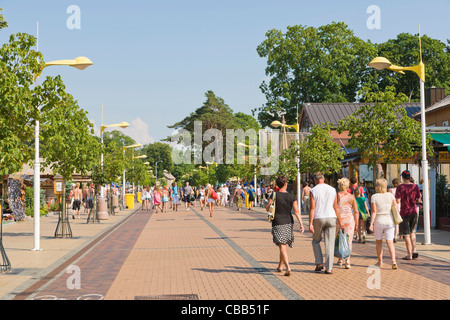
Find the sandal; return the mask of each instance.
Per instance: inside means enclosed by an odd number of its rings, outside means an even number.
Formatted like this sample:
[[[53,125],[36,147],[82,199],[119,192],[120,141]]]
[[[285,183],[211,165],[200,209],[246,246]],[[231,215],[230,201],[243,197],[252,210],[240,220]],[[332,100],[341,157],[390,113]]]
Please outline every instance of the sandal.
[[[419,255],[418,253],[413,253],[412,256],[413,259],[417,259]]]
[[[289,270],[287,270],[284,275],[285,276],[290,276],[291,275],[291,271]]]
[[[325,273],[326,274],[331,274],[329,275],[333,274],[333,271],[326,270]]]
[[[408,256],[403,257],[405,258],[401,258],[404,260],[412,260],[412,258]]]
[[[394,262],[392,262],[392,269],[397,270],[398,268],[397,264],[394,260]]]
[[[316,267],[314,271],[317,272],[321,272],[322,268],[323,270],[323,265],[321,264],[317,265],[316,266]]]

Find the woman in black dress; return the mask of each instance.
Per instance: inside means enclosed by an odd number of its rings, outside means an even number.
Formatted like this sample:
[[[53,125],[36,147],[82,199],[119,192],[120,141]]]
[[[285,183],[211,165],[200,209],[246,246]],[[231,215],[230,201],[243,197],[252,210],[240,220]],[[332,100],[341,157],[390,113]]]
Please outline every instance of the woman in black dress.
[[[288,260],[287,249],[287,245],[291,247],[294,240],[293,228],[294,222],[291,212],[293,210],[296,217],[300,225],[300,232],[304,233],[304,228],[298,208],[296,196],[286,191],[287,187],[287,179],[285,176],[281,176],[276,179],[276,185],[280,188],[275,197],[275,216],[272,222],[272,228],[273,242],[280,247],[280,259],[277,271],[282,273],[282,265],[285,264],[286,270],[285,276],[290,276],[291,272]],[[265,210],[268,212],[272,209],[270,208],[273,198],[270,198]]]

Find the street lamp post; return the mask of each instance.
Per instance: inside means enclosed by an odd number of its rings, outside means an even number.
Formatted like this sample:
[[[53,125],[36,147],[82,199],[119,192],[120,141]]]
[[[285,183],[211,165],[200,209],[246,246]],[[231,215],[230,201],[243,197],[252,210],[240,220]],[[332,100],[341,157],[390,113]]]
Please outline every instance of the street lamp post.
[[[34,246],[33,251],[37,251],[41,250],[40,245],[40,162],[39,137],[40,125],[39,120],[35,120],[35,150],[34,173],[34,187],[33,185],[34,192]],[[93,64],[88,58],[84,57],[79,57],[72,60],[61,60],[49,62],[45,63],[44,67],[40,71],[39,73],[35,75],[34,80],[40,77],[41,72],[42,73],[43,69],[49,66],[62,65],[70,66],[75,68],[79,70],[83,70],[89,66]],[[37,46],[37,51],[39,51],[38,44]]]
[[[301,205],[301,183],[300,178],[301,180],[300,169],[300,154],[298,154],[297,157],[297,203],[300,215],[302,210]],[[293,125],[287,125],[282,123],[278,121],[274,121],[270,124],[274,127],[293,128],[296,130],[297,135],[296,137],[299,144],[300,140],[300,137],[298,119],[298,114],[297,116],[297,124]]]
[[[421,115],[421,130],[422,152],[422,160],[421,162],[423,174],[423,182],[422,186],[423,194],[423,208],[424,230],[424,245],[431,244],[430,214],[429,184],[428,177],[428,163],[427,156],[426,133],[425,104],[425,91],[424,87],[425,77],[425,66],[422,61],[422,54],[420,36],[420,27],[419,25],[420,64],[412,67],[402,67],[393,65],[389,60],[383,57],[378,57],[372,60],[368,65],[378,70],[386,69],[404,74],[404,71],[413,71],[419,76],[420,82],[420,93]]]
[[[101,130],[100,135],[101,133],[101,144],[103,148],[103,132],[104,132],[106,128],[113,127],[127,128],[130,125],[126,122],[122,122],[119,124],[104,125],[103,122],[103,104],[102,107],[102,117]],[[101,168],[103,171],[103,150],[102,148],[101,159]],[[105,187],[101,186],[101,196],[99,197],[103,198],[104,190],[103,192],[103,188]]]
[[[256,197],[257,191],[257,181],[256,183],[257,177],[257,170],[256,165],[255,163],[254,174],[254,183],[255,191],[254,204],[255,208],[257,205],[257,195]],[[239,146],[249,147],[247,148],[253,147],[248,145],[241,143],[236,144]],[[250,163],[250,158],[249,160],[249,165]],[[252,146],[255,147],[256,147],[256,145]],[[258,157],[259,159],[259,156]]]
[[[123,174],[123,178],[122,195],[122,203],[124,209],[126,207],[125,194],[125,189],[126,183],[125,176],[126,170],[124,167]],[[142,144],[133,144],[135,145],[123,146],[123,155],[125,159],[125,150],[128,148],[139,148],[143,146]]]
[[[139,156],[135,156],[137,157],[133,156],[132,159],[132,160],[137,159],[142,159],[147,158],[147,155],[143,155]],[[139,187],[139,185],[137,185],[137,189],[135,192],[134,183],[133,181],[133,193],[135,194],[136,198],[135,198],[137,203],[138,198],[137,200],[137,194]],[[134,170],[134,160],[133,162],[133,172]]]

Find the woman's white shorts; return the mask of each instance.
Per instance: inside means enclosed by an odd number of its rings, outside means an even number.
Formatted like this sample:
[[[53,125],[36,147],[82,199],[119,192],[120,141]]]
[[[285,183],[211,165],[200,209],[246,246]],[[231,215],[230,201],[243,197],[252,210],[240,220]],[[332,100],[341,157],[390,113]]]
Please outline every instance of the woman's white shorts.
[[[384,235],[385,240],[392,240],[394,239],[395,231],[395,225],[374,225],[374,234],[375,240],[383,240],[383,233]]]

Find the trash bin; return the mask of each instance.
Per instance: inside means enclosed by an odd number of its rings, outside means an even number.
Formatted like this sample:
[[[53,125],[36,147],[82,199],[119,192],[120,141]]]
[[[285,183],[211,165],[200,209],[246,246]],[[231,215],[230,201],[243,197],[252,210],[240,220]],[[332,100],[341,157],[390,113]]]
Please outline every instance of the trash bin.
[[[127,194],[125,195],[126,197],[126,205],[128,208],[129,209],[134,209],[134,194]]]
[[[112,198],[112,205],[115,209],[115,207],[119,207],[119,197],[117,195],[113,195]]]
[[[107,199],[105,198],[98,198],[97,201],[97,215],[99,220],[104,220],[108,219],[107,203]]]
[[[138,203],[141,203],[142,202],[141,198],[142,192],[137,192],[137,199]]]

